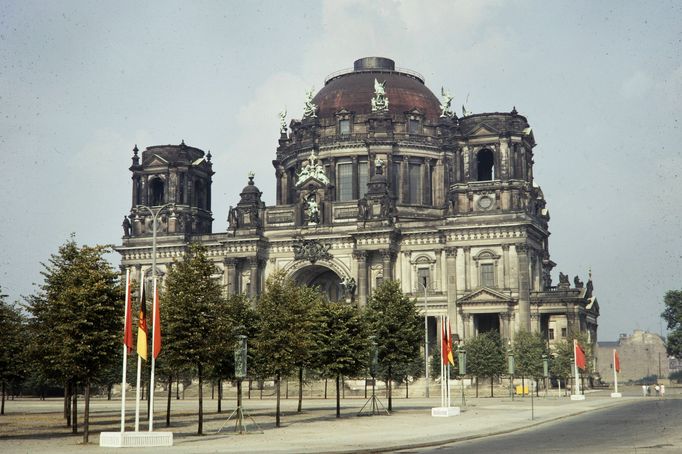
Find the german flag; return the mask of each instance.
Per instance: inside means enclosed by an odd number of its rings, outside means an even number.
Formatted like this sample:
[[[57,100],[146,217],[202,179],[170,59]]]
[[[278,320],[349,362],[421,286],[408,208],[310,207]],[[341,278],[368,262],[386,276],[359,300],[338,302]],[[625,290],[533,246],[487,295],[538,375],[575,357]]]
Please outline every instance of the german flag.
[[[148,344],[147,335],[148,331],[147,322],[147,318],[144,282],[141,282],[141,297],[138,318],[137,348],[137,352],[140,357],[146,361],[148,357]]]

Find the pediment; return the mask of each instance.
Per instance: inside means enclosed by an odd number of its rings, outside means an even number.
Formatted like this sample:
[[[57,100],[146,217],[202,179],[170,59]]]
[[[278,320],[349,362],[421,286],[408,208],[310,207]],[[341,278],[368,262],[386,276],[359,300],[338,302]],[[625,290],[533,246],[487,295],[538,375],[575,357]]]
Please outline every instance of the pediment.
[[[146,167],[167,166],[168,166],[169,162],[165,159],[159,155],[155,154],[150,161],[146,163]]]
[[[489,303],[493,302],[506,303],[511,301],[511,298],[509,296],[499,292],[486,287],[484,287],[473,292],[460,298],[459,302],[464,303],[473,303],[482,302]]]
[[[422,111],[415,107],[405,112],[406,114],[411,115],[418,116],[422,116],[425,114]]]
[[[499,131],[492,127],[484,123],[479,125],[473,130],[469,134],[469,136],[480,136],[499,135]]]
[[[327,187],[327,183],[320,180],[313,175],[312,175],[304,180],[297,183],[296,185],[298,188],[315,189],[323,189]]]

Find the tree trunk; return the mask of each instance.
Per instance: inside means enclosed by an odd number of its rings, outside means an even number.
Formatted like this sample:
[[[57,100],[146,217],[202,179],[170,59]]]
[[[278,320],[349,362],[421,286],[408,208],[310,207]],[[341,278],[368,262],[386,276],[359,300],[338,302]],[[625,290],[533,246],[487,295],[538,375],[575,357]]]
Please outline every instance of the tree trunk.
[[[211,384],[211,400],[215,400],[215,382],[212,381]]]
[[[336,417],[340,419],[340,374],[337,374],[336,379]]]
[[[64,417],[66,420],[66,427],[71,427],[71,385],[70,381],[65,383],[64,390]]]
[[[280,419],[280,393],[281,377],[279,373],[276,376],[276,427],[280,427],[281,426]]]
[[[220,378],[218,381],[218,393],[217,412],[219,415],[222,411],[222,399],[223,395],[222,390],[222,381]]]
[[[342,398],[345,399],[345,379],[346,378],[342,377]]]
[[[242,407],[242,380],[240,379],[238,379],[237,384],[237,404],[238,408]]]
[[[172,386],[173,383],[172,374],[169,374],[168,379],[167,401],[166,423],[166,427],[170,427],[170,419],[171,408]]]
[[[176,380],[176,400],[179,400],[180,398],[179,387],[180,383],[180,379],[179,374]]]
[[[72,433],[76,434],[77,432],[77,398],[78,390],[77,385],[75,382],[72,386],[72,395],[73,399],[72,406]]]
[[[479,380],[478,376],[475,377],[476,381],[476,398],[480,397],[479,396]]]
[[[288,380],[288,376],[287,379],[285,381],[285,399],[288,400],[289,398]]]
[[[250,401],[251,397],[252,383],[252,379],[250,378],[248,382],[248,398]]]
[[[90,379],[86,377],[84,393],[84,397],[85,403],[84,403],[83,426],[83,444],[88,444],[89,440],[89,415],[90,393]]]
[[[494,377],[492,375],[490,378],[490,396],[491,398],[494,397],[494,393],[493,382]]]
[[[202,365],[199,363],[197,368],[198,374],[198,383],[199,387],[198,398],[198,402],[199,406],[198,411],[198,430],[197,435],[203,435],[203,376]]]
[[[392,410],[392,386],[391,388],[392,382],[392,368],[393,367],[389,366],[388,371],[387,391],[388,397],[388,411],[391,412]]]
[[[409,386],[408,379],[406,376],[405,381],[405,392],[406,390],[405,398],[408,399],[409,397]]]
[[[109,384],[107,386],[107,400],[109,400],[109,402],[112,398],[112,391],[113,385]]]
[[[365,376],[364,391],[364,398],[367,399],[367,393],[368,387],[367,383],[367,379]]]
[[[522,398],[525,397],[525,376],[522,376],[522,388],[521,390],[522,394]]]
[[[302,410],[303,390],[303,367],[299,367],[299,376],[298,378],[299,382],[299,386],[298,405],[297,411],[299,414]]]
[[[324,383],[324,399],[327,399],[327,388],[328,380],[329,379],[325,378]]]
[[[0,409],[0,415],[4,415],[5,413],[5,399],[6,385],[5,381],[2,381],[2,401]]]

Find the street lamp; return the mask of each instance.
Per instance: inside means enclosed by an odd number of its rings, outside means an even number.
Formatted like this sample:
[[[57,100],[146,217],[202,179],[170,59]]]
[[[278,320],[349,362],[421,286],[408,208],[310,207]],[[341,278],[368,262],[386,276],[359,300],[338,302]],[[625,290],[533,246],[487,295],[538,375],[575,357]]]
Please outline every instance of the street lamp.
[[[156,322],[157,301],[156,294],[156,254],[157,224],[160,213],[167,209],[175,206],[175,203],[169,203],[157,208],[152,208],[145,205],[136,205],[137,210],[143,209],[148,211],[152,217],[152,280],[154,288],[153,304],[152,321],[152,340],[157,329]],[[151,375],[150,379],[149,400],[149,404],[150,410],[149,415],[149,432],[153,431],[154,394],[155,374],[155,357],[152,347]],[[144,285],[143,279],[140,285]],[[139,381],[138,388],[139,390]],[[139,407],[139,398],[138,405]]]
[[[549,361],[547,353],[542,355],[543,365],[543,373],[545,389],[545,398],[547,397],[548,389],[549,366]]]
[[[427,292],[427,288],[428,280],[427,276],[423,276],[421,284],[424,290],[424,318],[425,340],[425,397],[429,399],[429,366],[428,368],[429,360],[428,335],[428,324],[427,307],[428,309],[427,300],[428,299]],[[443,379],[441,376],[441,380]]]
[[[507,354],[508,362],[508,373],[510,377],[510,395],[512,400],[514,399],[513,384],[513,378],[515,371],[515,362],[513,350],[511,346],[511,341],[509,341],[508,346]]]

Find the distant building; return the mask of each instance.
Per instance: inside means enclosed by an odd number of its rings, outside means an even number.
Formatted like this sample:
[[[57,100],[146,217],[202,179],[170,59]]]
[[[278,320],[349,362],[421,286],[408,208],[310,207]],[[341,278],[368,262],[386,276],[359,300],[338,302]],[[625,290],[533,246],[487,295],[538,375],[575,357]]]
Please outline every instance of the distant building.
[[[657,334],[635,329],[632,335],[621,334],[619,340],[614,342],[598,342],[596,352],[597,368],[603,382],[613,383],[613,363],[612,356],[614,348],[618,352],[622,371],[619,375],[619,382],[636,381],[654,375],[661,378],[668,378],[670,371],[668,358],[664,339]]]
[[[527,119],[516,111],[454,114],[451,96],[442,88],[440,101],[416,72],[396,67],[392,59],[373,57],[356,60],[354,68],[330,74],[318,94],[307,93],[301,118],[286,122],[286,112],[281,113],[280,137],[272,152],[273,176],[276,180],[275,205],[266,206],[252,176],[230,208],[228,222],[217,233],[212,229],[211,190],[213,171],[211,155],[185,144],[152,146],[132,156],[132,207],[124,223],[125,236],[119,248],[123,267],[131,269],[136,279],[150,275],[152,220],[146,206],[170,206],[161,216],[158,237],[158,269],[162,275],[193,241],[204,243],[218,268],[226,294],[245,293],[256,299],[263,290],[266,278],[279,268],[301,285],[318,286],[330,299],[365,305],[374,288],[384,280],[399,280],[406,295],[418,298],[420,310],[426,293],[431,341],[436,342],[438,315],[450,315],[454,332],[462,338],[493,330],[510,340],[518,330],[541,332],[550,344],[582,331],[596,343],[599,311],[591,277],[585,282],[561,273],[558,285],[552,285],[551,272],[556,265],[549,256],[549,211],[542,191],[533,176],[535,137]],[[247,150],[232,161],[247,168],[250,157]]]

